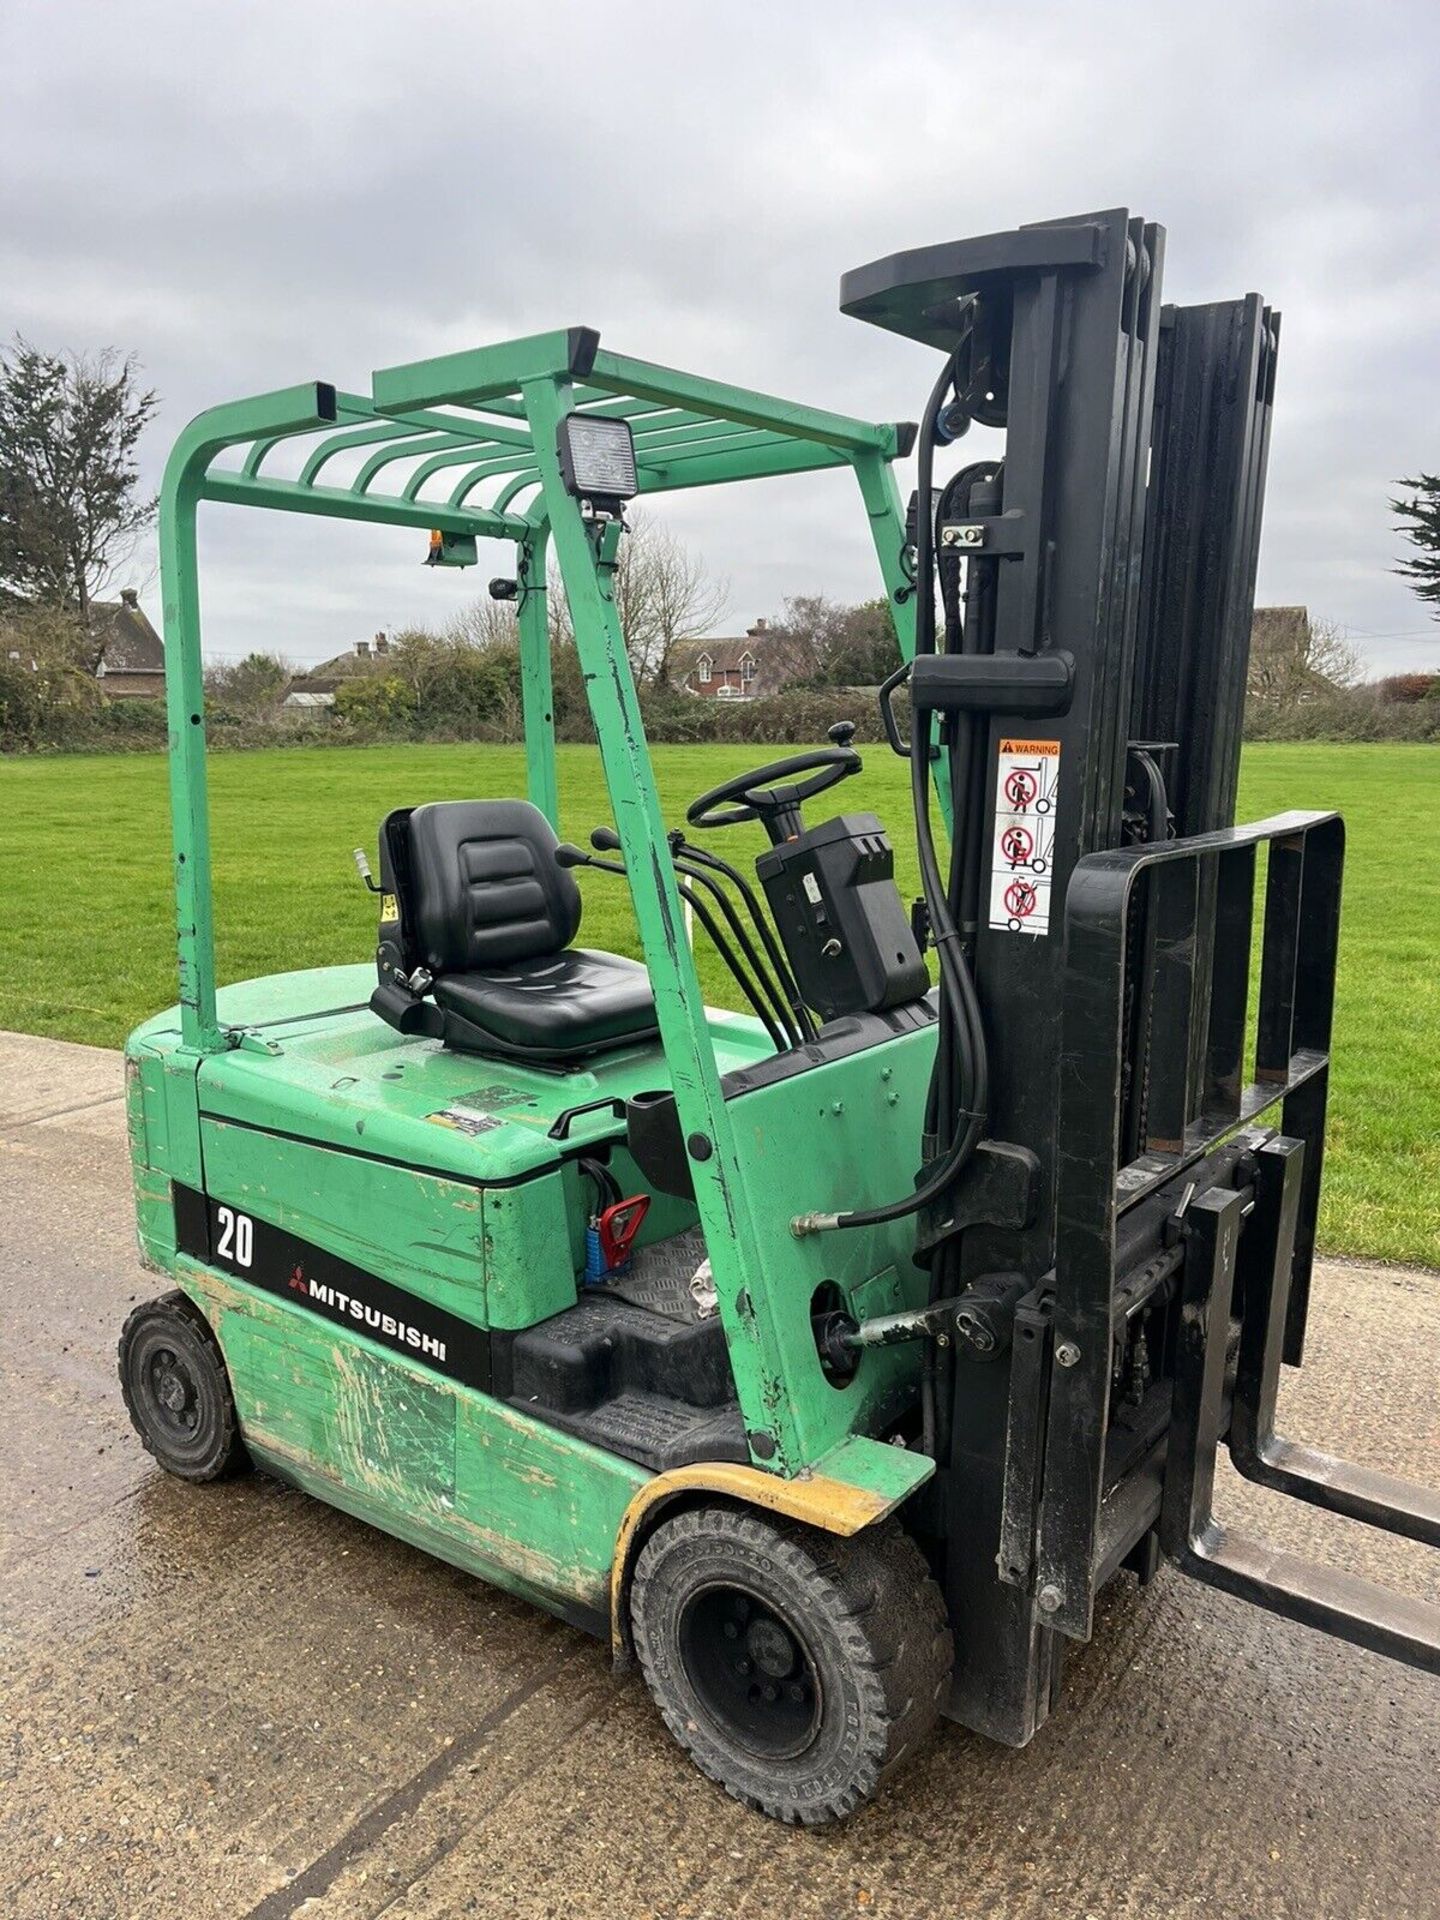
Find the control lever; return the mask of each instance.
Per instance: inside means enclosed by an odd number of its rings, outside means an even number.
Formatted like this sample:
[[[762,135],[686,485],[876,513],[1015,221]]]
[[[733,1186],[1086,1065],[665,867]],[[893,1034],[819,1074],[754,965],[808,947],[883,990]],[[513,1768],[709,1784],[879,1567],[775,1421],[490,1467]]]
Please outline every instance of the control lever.
[[[597,861],[583,849],[571,843],[561,843],[556,848],[554,857],[557,865],[564,869],[591,866],[609,871],[624,872],[622,867],[608,867]]]
[[[363,847],[356,847],[353,851],[353,857],[358,874],[369,891],[378,893],[383,890],[374,879],[366,851]]]

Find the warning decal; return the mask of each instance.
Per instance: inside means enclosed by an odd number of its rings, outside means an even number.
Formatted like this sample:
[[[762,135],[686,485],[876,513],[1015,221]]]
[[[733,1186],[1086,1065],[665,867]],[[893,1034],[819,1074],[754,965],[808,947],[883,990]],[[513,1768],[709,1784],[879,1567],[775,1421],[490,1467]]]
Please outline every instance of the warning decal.
[[[1000,740],[992,849],[989,928],[1041,936],[1049,932],[1055,813],[1058,796],[1061,747],[1059,741],[1006,738]]]

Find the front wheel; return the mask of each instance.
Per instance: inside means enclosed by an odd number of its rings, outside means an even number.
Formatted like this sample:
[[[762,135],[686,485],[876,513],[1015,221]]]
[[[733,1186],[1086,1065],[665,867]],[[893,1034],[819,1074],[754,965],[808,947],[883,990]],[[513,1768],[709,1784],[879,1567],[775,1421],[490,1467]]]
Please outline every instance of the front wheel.
[[[916,1747],[935,1723],[948,1681],[954,1652],[941,1596],[917,1547],[893,1522],[846,1540],[727,1506],[684,1511],[657,1527],[638,1557],[630,1596],[634,1644],[647,1684],[672,1734],[703,1771],[746,1805],[792,1824],[816,1825],[843,1818],[872,1796],[884,1776]]]
[[[120,1382],[126,1407],[144,1445],[167,1471],[191,1482],[209,1482],[242,1470],[249,1465],[224,1359],[207,1321],[178,1290],[137,1307],[128,1317],[121,1332],[118,1358]]]

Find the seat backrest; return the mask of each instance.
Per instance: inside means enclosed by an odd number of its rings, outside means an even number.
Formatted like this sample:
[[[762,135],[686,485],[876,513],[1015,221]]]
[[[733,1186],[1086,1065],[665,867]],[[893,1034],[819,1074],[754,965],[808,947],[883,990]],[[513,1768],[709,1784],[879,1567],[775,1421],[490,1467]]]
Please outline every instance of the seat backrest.
[[[572,875],[555,863],[556,836],[541,811],[522,801],[434,802],[417,808],[409,815],[410,917],[422,963],[435,976],[495,968],[561,951],[573,941],[581,919],[581,896]]]

